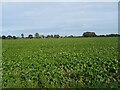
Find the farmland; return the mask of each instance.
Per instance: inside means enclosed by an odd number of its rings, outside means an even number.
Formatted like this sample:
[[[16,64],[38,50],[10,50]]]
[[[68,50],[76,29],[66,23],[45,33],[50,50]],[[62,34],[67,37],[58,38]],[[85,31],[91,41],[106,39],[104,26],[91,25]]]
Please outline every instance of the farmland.
[[[8,40],[8,39],[2,41],[2,65],[3,69],[2,74],[3,74],[2,79],[2,86],[5,88],[57,88],[86,87],[119,87],[120,83],[120,74],[118,64],[118,60],[120,60],[118,57],[118,38],[116,37],[96,37],[94,38],[61,38],[57,39],[53,38],[43,39],[18,39],[14,40],[12,39]]]

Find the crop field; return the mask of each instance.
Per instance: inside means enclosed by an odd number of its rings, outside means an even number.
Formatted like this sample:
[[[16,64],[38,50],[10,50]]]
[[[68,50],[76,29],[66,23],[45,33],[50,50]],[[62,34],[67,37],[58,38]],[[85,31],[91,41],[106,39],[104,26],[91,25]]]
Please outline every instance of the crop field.
[[[61,38],[57,39],[53,38],[37,39],[18,39],[14,40],[12,39],[8,40],[3,40],[2,43],[2,74],[2,87],[5,88],[69,88],[94,87],[98,88],[101,87],[113,87],[117,88],[120,87],[120,77],[119,66],[118,66],[120,58],[118,58],[120,48],[118,46],[118,38],[116,37],[98,37],[94,38]]]

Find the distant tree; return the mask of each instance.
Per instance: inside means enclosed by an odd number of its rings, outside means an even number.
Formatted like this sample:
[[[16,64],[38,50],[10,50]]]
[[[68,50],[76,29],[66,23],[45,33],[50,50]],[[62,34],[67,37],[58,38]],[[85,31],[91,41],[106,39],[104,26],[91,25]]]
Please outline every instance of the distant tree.
[[[29,37],[28,38],[32,39],[33,37],[33,35],[31,34],[27,36]]]
[[[7,38],[10,39],[13,37],[10,35],[8,35]]]
[[[6,39],[7,38],[4,34],[2,37],[2,39]]]
[[[39,33],[35,33],[35,38],[40,38],[40,37]]]
[[[54,35],[54,38],[59,38],[61,36],[57,35]]]
[[[47,35],[46,38],[54,38],[54,35]]]
[[[50,37],[53,38],[55,36],[51,35]]]
[[[95,32],[84,32],[83,35],[83,37],[95,37],[96,36]]]
[[[64,36],[64,38],[67,38],[67,36]]]
[[[115,37],[119,36],[119,34],[107,34],[106,37]]]
[[[13,36],[13,39],[17,39],[17,37],[15,36]]]
[[[69,36],[67,37],[69,38],[73,38],[75,36],[71,35]]]
[[[60,38],[64,38],[64,36],[60,36]]]
[[[106,35],[97,35],[97,37],[106,37]]]
[[[21,37],[24,38],[24,34],[21,34]]]
[[[47,35],[46,38],[50,38],[51,36],[52,35]]]
[[[45,36],[43,35],[39,36],[42,38],[45,38]]]

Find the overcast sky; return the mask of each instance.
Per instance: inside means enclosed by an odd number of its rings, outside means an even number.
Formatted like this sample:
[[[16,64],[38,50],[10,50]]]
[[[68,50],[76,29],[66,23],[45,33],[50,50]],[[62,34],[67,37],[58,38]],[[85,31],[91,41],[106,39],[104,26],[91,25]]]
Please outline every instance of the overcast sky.
[[[7,35],[15,35],[20,36],[21,33],[24,33],[26,35],[30,34],[34,34],[36,32],[46,35],[49,34],[71,35],[82,35],[83,32],[88,31],[93,31],[97,33],[95,34],[103,34],[118,33],[118,3],[116,2],[91,2],[66,2],[68,3],[62,2],[57,2],[59,3],[51,2],[25,2],[7,2],[2,4],[3,8],[2,6],[2,34]]]
[[[119,2],[119,0],[0,0],[3,2]]]

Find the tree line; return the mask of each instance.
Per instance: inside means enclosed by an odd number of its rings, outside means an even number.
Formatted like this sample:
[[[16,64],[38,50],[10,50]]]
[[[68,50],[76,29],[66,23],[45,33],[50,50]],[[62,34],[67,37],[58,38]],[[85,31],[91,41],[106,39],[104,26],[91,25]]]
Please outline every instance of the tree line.
[[[96,35],[96,33],[94,32],[84,32],[82,36],[76,36],[72,35],[68,36],[61,36],[57,34],[55,35],[49,35],[43,36],[45,35],[41,35],[38,33],[33,34],[35,35],[30,34],[26,37],[25,37],[23,33],[21,35],[21,37],[20,37],[9,35],[8,36],[2,35],[0,38],[5,39],[13,39],[24,38],[30,38],[28,39],[37,38],[75,38],[88,37],[115,37],[120,36],[120,34],[112,34],[100,35]]]

